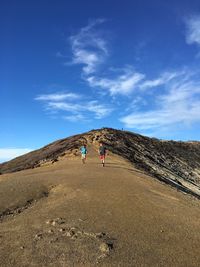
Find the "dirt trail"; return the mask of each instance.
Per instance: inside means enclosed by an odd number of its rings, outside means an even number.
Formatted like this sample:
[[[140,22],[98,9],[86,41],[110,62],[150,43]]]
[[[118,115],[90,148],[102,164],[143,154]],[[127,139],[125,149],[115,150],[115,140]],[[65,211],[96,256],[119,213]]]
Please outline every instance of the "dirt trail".
[[[0,266],[100,266],[199,266],[200,258],[199,250],[200,238],[200,204],[199,200],[184,194],[146,175],[121,158],[110,154],[107,159],[105,168],[101,167],[96,150],[89,146],[89,154],[86,165],[82,165],[79,158],[64,159],[52,165],[14,173],[2,175],[0,183]]]

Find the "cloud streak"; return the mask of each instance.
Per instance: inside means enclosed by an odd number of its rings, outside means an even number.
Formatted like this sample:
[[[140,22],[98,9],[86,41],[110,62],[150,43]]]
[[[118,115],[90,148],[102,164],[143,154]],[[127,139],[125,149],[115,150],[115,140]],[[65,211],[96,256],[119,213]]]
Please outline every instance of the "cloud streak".
[[[156,87],[167,84],[168,83],[175,78],[176,78],[184,73],[182,72],[165,72],[161,74],[161,76],[155,79],[151,80],[146,80],[139,85],[139,88],[142,89],[146,89]]]
[[[186,28],[186,42],[189,44],[198,44],[196,45],[200,46],[200,15],[195,15],[191,16],[185,20]]]
[[[88,75],[95,72],[99,65],[103,63],[105,59],[105,58],[108,54],[107,45],[106,41],[102,38],[100,32],[96,31],[95,29],[97,25],[101,24],[106,20],[102,19],[98,19],[91,22],[85,27],[81,28],[81,29],[77,34],[70,37],[69,39],[71,44],[73,57],[72,60],[72,64],[79,64],[83,65],[82,71],[84,75]]]
[[[119,94],[123,95],[127,95],[133,92],[136,88],[139,82],[144,79],[145,75],[134,71],[135,70],[128,69],[124,69],[124,73],[118,76],[114,79],[104,78],[100,78],[93,76],[88,77],[87,80],[90,86],[92,87],[96,87],[98,88],[107,90],[110,94],[112,96]]]
[[[172,82],[166,84],[167,88],[168,88],[167,93],[159,95],[155,99],[154,108],[146,111],[134,112],[123,117],[119,120],[127,127],[141,130],[160,130],[165,127],[171,128],[175,125],[183,126],[188,126],[194,123],[200,122],[200,82],[190,79],[182,80],[183,76],[179,78],[181,79],[177,79]]]
[[[35,100],[46,101],[58,101],[67,100],[65,99],[70,100],[77,99],[81,98],[81,95],[73,93],[56,93],[54,94],[43,94],[36,97]]]
[[[105,22],[106,20],[98,19],[89,23],[86,27],[82,28],[77,34],[70,37],[70,41],[72,49],[73,58],[72,59],[72,64],[78,64],[83,65],[82,70],[82,78],[88,83],[91,88],[103,89],[105,93],[108,93],[112,96],[119,94],[123,95],[127,95],[133,92],[138,83],[144,78],[144,74],[134,71],[133,68],[127,67],[121,69],[121,74],[119,74],[113,78],[102,77],[98,75],[98,68],[104,63],[106,63],[106,60],[109,55],[108,50],[108,44],[106,40],[101,36],[100,32],[95,28],[99,25]]]
[[[91,117],[97,119],[101,119],[106,117],[110,115],[113,110],[113,109],[110,105],[98,103],[100,102],[96,100],[93,100],[81,99],[80,95],[75,94],[71,93],[65,94],[54,93],[56,94],[51,94],[41,95],[35,98],[35,100],[40,101],[41,101],[45,104],[46,110],[53,112],[64,111],[68,113],[64,116],[62,116],[65,120],[74,121],[85,121],[89,119]]]
[[[82,112],[87,113],[89,112],[93,114],[95,119],[101,119],[109,115],[114,110],[106,105],[100,104],[99,105],[98,101],[94,100],[86,102],[82,102],[82,104],[75,103],[59,102],[50,102],[47,104],[47,108],[51,110],[55,110],[66,111],[75,114],[77,120],[80,119],[80,120],[85,117],[82,114]],[[73,118],[68,116],[67,116],[64,118]]]

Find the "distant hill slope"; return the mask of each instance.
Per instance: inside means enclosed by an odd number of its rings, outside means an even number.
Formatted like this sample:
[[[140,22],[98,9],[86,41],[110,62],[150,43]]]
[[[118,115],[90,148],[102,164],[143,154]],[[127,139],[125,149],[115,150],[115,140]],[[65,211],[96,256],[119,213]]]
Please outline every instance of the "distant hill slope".
[[[0,164],[0,173],[5,173],[18,171],[30,168],[38,167],[47,162],[55,163],[61,157],[68,155],[78,155],[78,150],[83,143],[86,143],[97,146],[100,140],[105,144],[110,151],[121,156],[134,164],[138,168],[153,176],[186,192],[194,194],[196,196],[200,196],[200,142],[186,142],[164,141],[153,138],[144,137],[144,136],[125,131],[122,131],[109,128],[102,128],[104,129],[95,130],[56,141],[38,150],[34,151],[5,163]]]

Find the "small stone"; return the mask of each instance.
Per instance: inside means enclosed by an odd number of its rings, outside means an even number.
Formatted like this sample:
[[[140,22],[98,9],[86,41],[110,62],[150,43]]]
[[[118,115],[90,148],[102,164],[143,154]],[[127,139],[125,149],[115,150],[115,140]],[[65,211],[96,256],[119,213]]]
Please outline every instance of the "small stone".
[[[42,238],[42,234],[40,233],[35,235],[35,239],[39,239],[38,240]]]
[[[108,240],[106,243],[109,248],[109,250],[113,249],[113,241],[112,240]]]
[[[77,231],[78,236],[79,235],[83,235],[83,231]]]
[[[70,231],[69,230],[66,234],[66,236],[71,237],[72,236]]]
[[[52,220],[48,220],[47,219],[46,224],[52,224]]]
[[[106,243],[102,243],[99,247],[100,251],[104,253],[109,253],[110,249],[108,245]]]
[[[70,230],[66,232],[66,236],[71,237],[72,237],[76,234],[75,231],[74,231],[70,229]]]
[[[65,229],[64,228],[60,228],[59,231],[61,232],[65,232]]]
[[[75,231],[71,229],[70,231],[71,235],[71,236],[75,235]]]
[[[26,247],[22,246],[19,248],[23,250],[23,249]]]
[[[51,225],[52,224],[54,226],[56,226],[56,221],[52,221]]]
[[[107,235],[105,234],[107,233],[102,232],[98,233],[95,234],[96,238],[102,238]]]
[[[51,229],[47,231],[49,232],[47,233],[53,233],[53,230]]]
[[[59,217],[54,220],[57,224],[63,224],[65,221],[61,218]]]

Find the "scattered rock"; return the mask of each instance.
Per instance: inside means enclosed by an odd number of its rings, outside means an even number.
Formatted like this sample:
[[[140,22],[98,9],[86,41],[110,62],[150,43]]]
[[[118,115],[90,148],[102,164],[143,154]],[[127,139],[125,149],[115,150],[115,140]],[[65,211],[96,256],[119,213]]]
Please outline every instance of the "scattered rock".
[[[77,231],[78,236],[79,235],[83,235],[85,233],[82,231]]]
[[[73,236],[72,235],[70,231],[68,231],[67,233],[66,231],[66,236],[69,237]]]
[[[110,252],[110,248],[109,248],[108,244],[104,243],[101,243],[99,247],[99,248],[101,252],[106,254]]]
[[[99,232],[101,233],[97,233],[95,234],[97,238],[102,238],[107,235],[106,234],[105,232]]]
[[[48,220],[47,219],[46,224],[52,224],[53,220]]]
[[[55,218],[57,219],[47,221],[48,223],[54,226],[62,224],[65,222],[62,218]]]
[[[54,226],[56,226],[56,221],[52,221],[51,225],[52,224]]]
[[[59,218],[61,217],[57,218],[54,220],[57,224],[61,225],[59,224],[62,224],[66,222],[62,219],[64,218]]]
[[[36,234],[34,238],[34,239],[39,240],[43,237],[42,233],[38,233],[40,234]]]
[[[107,240],[106,243],[110,251],[111,250],[114,248],[113,241],[111,240]]]
[[[56,158],[52,160],[52,164],[59,161],[58,160],[57,158]]]
[[[75,231],[71,229],[70,232],[71,236],[75,235]]]

